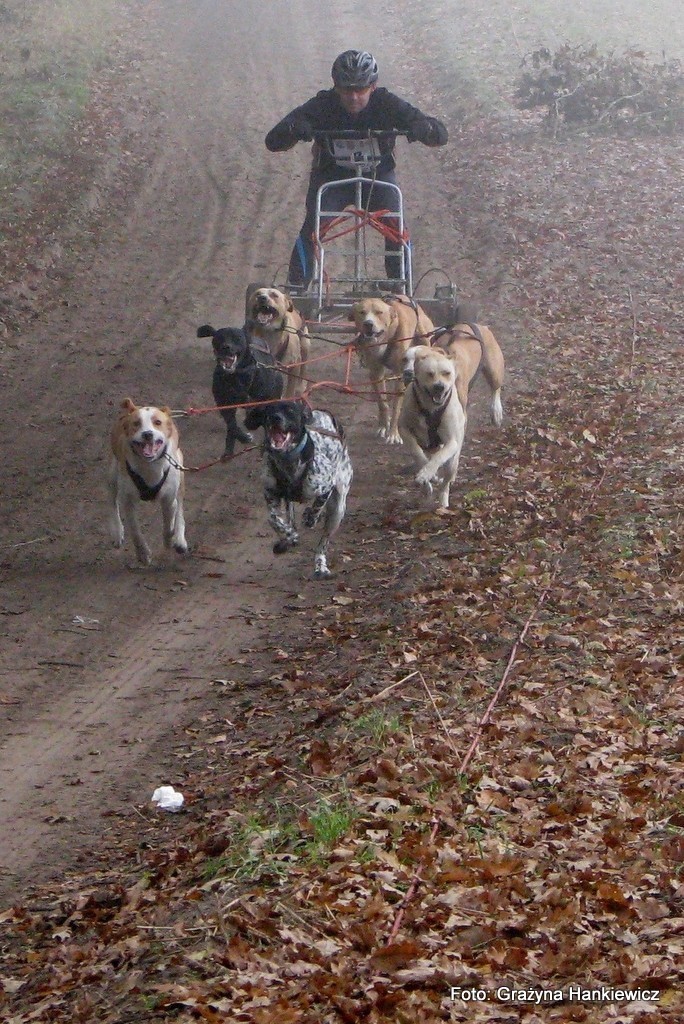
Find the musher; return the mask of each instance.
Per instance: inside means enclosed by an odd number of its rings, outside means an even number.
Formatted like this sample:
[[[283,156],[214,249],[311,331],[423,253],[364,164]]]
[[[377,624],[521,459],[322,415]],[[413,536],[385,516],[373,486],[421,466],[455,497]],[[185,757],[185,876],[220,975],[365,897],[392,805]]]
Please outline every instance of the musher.
[[[378,130],[407,132],[408,142],[418,141],[429,147],[444,146],[448,138],[447,130],[441,121],[427,115],[383,87],[378,88],[378,66],[372,55],[366,51],[348,50],[336,57],[332,67],[333,88],[322,91],[290,112],[266,136],[265,143],[268,150],[274,152],[287,151],[300,141],[311,142],[316,131]],[[291,255],[286,287],[303,291],[311,280],[314,264],[314,230],[317,192],[321,185],[330,181],[354,177],[354,169],[340,167],[327,147],[314,143],[313,160],[306,200],[306,216]],[[376,182],[363,186],[363,204],[370,211],[387,210],[398,213],[398,197],[394,189],[383,189],[382,182],[397,184],[395,175],[394,138],[378,139],[381,160],[373,172]],[[388,279],[399,279],[401,271],[401,242],[385,236],[385,269]],[[342,209],[355,199],[352,183],[327,191],[325,204],[332,209]]]

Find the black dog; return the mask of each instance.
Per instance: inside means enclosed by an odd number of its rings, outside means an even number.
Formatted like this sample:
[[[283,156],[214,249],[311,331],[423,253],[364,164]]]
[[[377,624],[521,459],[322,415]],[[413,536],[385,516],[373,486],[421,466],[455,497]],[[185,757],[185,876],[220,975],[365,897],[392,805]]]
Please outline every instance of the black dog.
[[[283,376],[275,368],[274,359],[266,346],[262,349],[250,344],[244,330],[235,328],[214,329],[210,324],[198,327],[197,334],[199,338],[211,337],[216,361],[212,383],[212,392],[217,406],[233,406],[251,402],[276,399],[282,396],[284,384]],[[225,458],[233,455],[236,439],[245,444],[252,441],[252,436],[237,423],[236,408],[219,408],[220,413],[226,424]]]
[[[353,472],[342,428],[331,414],[322,410],[311,410],[300,401],[284,401],[250,409],[244,422],[249,429],[264,427],[265,438],[264,495],[269,511],[269,522],[280,538],[273,547],[274,553],[279,554],[296,545],[299,539],[294,516],[294,502],[312,502],[304,511],[302,518],[304,526],[313,528],[323,515],[323,534],[315,553],[315,579],[328,578],[332,576],[327,564],[327,550],[330,539],[342,522]],[[285,518],[280,515],[280,504],[285,503]]]

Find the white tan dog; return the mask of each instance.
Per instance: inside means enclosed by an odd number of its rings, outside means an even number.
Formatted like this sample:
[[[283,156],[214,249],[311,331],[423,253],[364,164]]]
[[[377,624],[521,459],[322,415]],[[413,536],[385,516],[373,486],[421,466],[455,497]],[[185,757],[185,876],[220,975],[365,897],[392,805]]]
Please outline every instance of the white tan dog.
[[[392,401],[388,403],[387,386],[387,377],[401,377],[405,353],[414,345],[421,344],[434,329],[433,323],[421,307],[408,297],[398,295],[381,298],[366,298],[354,304],[351,315],[358,332],[356,343],[361,363],[368,371],[378,404],[379,435],[391,444],[403,443],[398,426],[403,396],[403,384],[399,378],[392,383]]]
[[[399,427],[404,444],[413,456],[419,468],[415,478],[418,484],[425,487],[430,494],[436,489],[439,507],[448,508],[450,487],[456,477],[465,431],[466,418],[464,409],[458,395],[455,364],[444,351],[429,346],[419,346],[411,351],[413,379],[407,390],[400,414]]]
[[[467,416],[469,391],[477,375],[482,372],[491,393],[490,411],[492,422],[498,427],[502,425],[503,413],[501,397],[505,368],[504,356],[497,340],[489,327],[473,323],[458,323],[435,333],[433,344],[435,348],[442,350],[454,361],[456,372],[456,386],[461,403]],[[404,363],[405,379],[410,376],[412,353],[409,353]]]
[[[183,506],[183,457],[180,449],[178,432],[167,407],[159,408],[152,406],[137,407],[128,397],[122,403],[119,418],[111,433],[112,458],[109,479],[112,508],[110,524],[113,544],[117,547],[123,547],[125,529],[130,532],[139,563],[149,565],[151,560],[150,550],[142,535],[138,519],[138,509],[140,501],[151,502],[158,498],[161,506],[165,546],[183,554],[187,552]]]
[[[255,290],[247,299],[247,314],[246,329],[252,343],[256,338],[266,343],[277,365],[284,372],[285,380],[284,400],[298,397],[305,390],[305,365],[310,353],[310,339],[306,325],[289,297],[279,289],[262,287]]]

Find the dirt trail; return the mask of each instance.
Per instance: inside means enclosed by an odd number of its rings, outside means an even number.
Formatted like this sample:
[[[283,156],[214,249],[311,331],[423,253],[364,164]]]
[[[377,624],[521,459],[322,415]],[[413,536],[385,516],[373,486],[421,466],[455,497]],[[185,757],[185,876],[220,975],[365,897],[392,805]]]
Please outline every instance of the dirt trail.
[[[210,405],[211,358],[194,336],[198,322],[239,323],[244,287],[285,260],[301,215],[307,164],[306,146],[279,157],[265,153],[262,135],[279,116],[328,80],[330,58],[342,47],[357,40],[382,55],[386,84],[429,104],[401,81],[402,28],[383,11],[342,4],[324,17],[311,0],[271,3],[267,19],[256,1],[232,5],[203,0],[190,6],[177,0],[151,9],[143,45],[151,57],[129,84],[128,108],[143,94],[157,112],[138,126],[148,165],[138,188],[114,200],[97,244],[78,253],[77,271],[60,299],[2,359],[4,506],[1,552],[0,755],[0,891],[5,901],[15,899],[27,882],[46,882],[90,855],[111,814],[132,813],[161,781],[174,780],[175,750],[186,724],[218,703],[211,681],[246,650],[249,673],[267,669],[280,637],[302,630],[282,608],[294,600],[304,609],[327,601],[355,564],[341,557],[352,533],[343,534],[332,554],[341,571],[337,585],[310,582],[311,544],[288,560],[273,562],[254,455],[189,479],[187,506],[188,535],[196,557],[134,572],[108,547],[104,490],[105,442],[116,406],[125,395],[182,408]],[[401,162],[415,244],[428,260],[450,268],[458,262],[453,237],[439,212],[454,191],[441,156],[413,146]],[[371,467],[397,465],[397,455],[379,450],[372,438],[372,407],[326,397],[326,403],[346,420],[357,470],[347,532],[373,512],[380,492],[369,484]],[[183,447],[191,465],[217,456],[223,429],[217,415],[182,421]],[[155,518],[146,527],[158,551],[161,530]]]

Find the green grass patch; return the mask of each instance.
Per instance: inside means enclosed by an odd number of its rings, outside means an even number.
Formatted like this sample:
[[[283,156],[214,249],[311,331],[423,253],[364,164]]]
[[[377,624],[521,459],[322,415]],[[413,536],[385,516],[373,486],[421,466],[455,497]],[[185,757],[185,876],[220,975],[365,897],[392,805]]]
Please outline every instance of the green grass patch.
[[[336,805],[323,801],[316,810],[310,816],[310,821],[313,833],[313,853],[320,853],[332,849],[349,831],[354,819],[354,815],[350,805],[345,803]]]
[[[277,886],[289,875],[292,865],[304,861],[324,862],[333,848],[349,833],[355,818],[355,812],[345,796],[335,800],[319,800],[304,817],[301,809],[293,806],[273,808],[273,813],[263,812],[246,816],[232,830],[225,852],[218,856],[207,858],[200,867],[201,883],[222,882],[269,885]]]
[[[354,724],[354,731],[371,738],[377,747],[381,748],[386,746],[391,737],[401,733],[401,723],[398,715],[388,715],[379,709],[375,709],[359,717]]]
[[[91,97],[90,84],[93,75],[107,63],[111,41],[122,26],[122,5],[114,0],[100,0],[95,4],[82,0],[41,0],[27,5],[23,0],[4,0],[0,5],[0,58],[2,62],[2,88],[0,94],[0,191],[6,220],[10,224],[30,208],[34,195],[67,146],[73,126],[83,114]]]
[[[289,873],[293,850],[303,842],[293,814],[289,815],[284,812],[275,823],[267,823],[259,816],[251,816],[237,826],[231,836],[227,851],[220,856],[208,858],[203,864],[200,871],[204,883],[220,880],[240,881],[251,883],[276,883]]]

